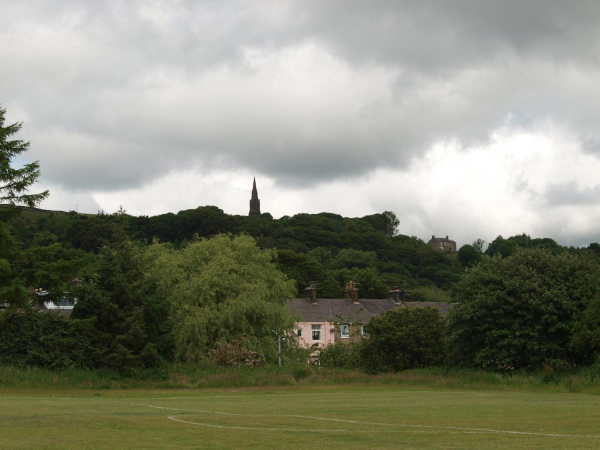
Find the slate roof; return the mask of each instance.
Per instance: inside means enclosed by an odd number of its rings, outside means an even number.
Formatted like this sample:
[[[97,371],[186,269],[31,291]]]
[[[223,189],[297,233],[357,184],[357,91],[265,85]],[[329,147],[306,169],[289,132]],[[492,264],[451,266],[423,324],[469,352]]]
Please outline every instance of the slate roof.
[[[356,304],[346,299],[318,299],[316,303],[312,303],[308,300],[304,298],[288,299],[286,304],[291,312],[300,316],[304,322],[348,321],[353,322],[367,322],[371,317],[402,306],[388,299],[359,299],[359,303]],[[439,310],[444,317],[454,304],[449,303],[433,302],[405,302],[404,306],[411,307],[418,306],[422,307],[431,306]]]
[[[450,242],[454,243],[456,242],[452,240],[447,237],[445,238],[441,237],[432,237],[432,239],[428,242]]]

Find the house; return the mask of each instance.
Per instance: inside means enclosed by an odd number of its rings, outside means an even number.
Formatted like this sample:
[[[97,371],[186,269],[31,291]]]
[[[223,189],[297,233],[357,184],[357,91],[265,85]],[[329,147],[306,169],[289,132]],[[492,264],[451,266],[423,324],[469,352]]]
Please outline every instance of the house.
[[[431,239],[428,243],[429,245],[439,249],[452,252],[456,252],[456,242],[452,240],[447,236],[444,238],[436,238],[434,234]]]
[[[301,316],[301,321],[297,324],[296,333],[299,342],[303,347],[318,349],[337,342],[350,343],[361,339],[364,334],[363,326],[372,317],[393,309],[404,307],[425,307],[430,306],[438,309],[444,317],[451,308],[453,304],[444,302],[405,302],[401,299],[402,293],[398,288],[394,288],[388,292],[388,299],[359,299],[356,284],[352,281],[346,284],[345,299],[318,299],[315,287],[309,287],[304,290],[305,297],[287,300],[287,306],[291,313]]]

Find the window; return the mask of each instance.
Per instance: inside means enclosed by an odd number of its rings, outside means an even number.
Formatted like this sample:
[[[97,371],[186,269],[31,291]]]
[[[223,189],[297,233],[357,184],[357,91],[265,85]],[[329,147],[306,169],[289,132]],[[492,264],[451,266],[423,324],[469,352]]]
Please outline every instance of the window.
[[[297,336],[300,337],[302,336],[302,330],[303,329],[299,328],[297,330]]]
[[[341,338],[348,338],[350,337],[349,330],[349,325],[347,324],[342,324],[340,328],[341,336]]]
[[[364,326],[362,326],[360,327],[361,335],[365,335]]]
[[[312,330],[312,339],[317,341],[320,340],[321,336],[321,325],[314,325],[314,324],[311,326]]]

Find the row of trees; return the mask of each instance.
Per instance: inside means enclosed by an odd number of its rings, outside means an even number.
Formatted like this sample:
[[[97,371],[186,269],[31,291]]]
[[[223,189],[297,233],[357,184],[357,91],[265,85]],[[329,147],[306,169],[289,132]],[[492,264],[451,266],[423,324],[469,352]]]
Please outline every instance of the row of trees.
[[[235,342],[245,349],[259,354],[262,361],[274,361],[277,356],[277,337],[289,334],[297,321],[283,303],[296,292],[294,283],[278,270],[273,261],[274,251],[259,249],[254,239],[248,236],[218,236],[208,240],[195,239],[184,249],[176,251],[170,243],[142,245],[129,239],[124,232],[118,232],[111,242],[100,249],[95,273],[91,274],[92,282],[86,282],[70,291],[71,296],[78,299],[71,318],[61,317],[51,313],[38,313],[31,307],[10,308],[0,315],[0,362],[27,366],[32,365],[59,368],[74,366],[114,368],[126,372],[171,361],[194,362],[203,360],[217,347]],[[295,350],[294,342],[286,340],[286,352]]]
[[[366,369],[371,372],[394,371],[441,364],[476,367],[503,371],[540,369],[545,365],[557,369],[563,369],[600,363],[600,266],[595,258],[585,255],[576,255],[565,252],[554,254],[549,248],[522,248],[505,258],[498,254],[491,258],[486,258],[467,272],[466,276],[454,286],[452,297],[456,303],[445,320],[434,308],[397,309],[373,318],[364,328],[370,338],[350,347],[338,344],[322,351],[322,363],[331,366],[347,365]]]
[[[49,193],[29,194],[28,189],[40,174],[37,161],[17,170],[11,167],[12,159],[26,150],[29,144],[9,139],[22,125],[4,126],[4,109],[0,111],[0,201],[7,203],[0,225],[0,301],[10,306],[0,317],[0,363],[54,367],[111,367],[126,371],[155,365],[163,361],[198,361],[208,357],[227,362],[231,353],[252,352],[252,363],[274,360],[276,336],[289,334],[298,317],[292,317],[283,302],[312,281],[318,281],[322,297],[339,297],[345,280],[359,281],[363,296],[383,297],[390,284],[405,284],[417,294],[419,289],[433,287],[450,290],[457,305],[445,320],[433,309],[400,309],[375,318],[365,327],[370,338],[361,342],[352,356],[346,355],[368,371],[395,371],[410,367],[447,363],[505,370],[538,368],[544,364],[560,367],[595,363],[600,351],[599,244],[591,244],[588,249],[567,249],[548,239],[532,239],[526,235],[495,239],[483,256],[481,240],[461,248],[457,255],[440,252],[415,238],[397,235],[398,219],[390,212],[350,220],[333,214],[301,215],[273,220],[267,213],[262,221],[227,215],[214,206],[152,218],[127,216],[122,209],[116,214],[94,216],[51,214],[27,226],[11,206],[21,202],[33,207]],[[42,286],[56,295],[63,295],[73,275],[87,281],[69,293],[78,300],[72,319],[33,312],[31,286]],[[327,349],[322,358],[334,360],[339,349]],[[288,338],[285,351],[294,351],[294,340]],[[221,233],[247,233],[235,237]]]

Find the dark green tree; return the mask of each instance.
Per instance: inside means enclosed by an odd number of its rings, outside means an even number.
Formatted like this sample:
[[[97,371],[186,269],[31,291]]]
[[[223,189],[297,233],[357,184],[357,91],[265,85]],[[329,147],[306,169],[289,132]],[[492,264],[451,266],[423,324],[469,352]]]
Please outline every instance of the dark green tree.
[[[470,267],[478,263],[481,259],[481,252],[480,252],[472,246],[468,244],[461,246],[458,252],[458,259],[463,267]]]
[[[384,211],[383,215],[385,218],[385,231],[387,236],[392,237],[396,236],[398,233],[398,229],[400,224],[400,220],[399,220],[394,212],[390,211]]]
[[[412,308],[398,308],[372,318],[364,327],[365,333],[369,336],[357,345],[357,364],[370,373],[385,372],[396,372],[407,369],[437,365],[443,363],[445,356],[445,351],[443,338],[445,326],[443,319],[438,311],[431,307],[425,308],[416,307]]]
[[[169,330],[168,314],[169,310],[168,303],[156,293],[155,281],[147,276],[147,269],[145,265],[144,248],[129,239],[122,230],[116,229],[117,235],[100,250],[98,270],[90,283],[84,283],[74,294],[79,298],[72,317],[80,319],[94,318],[96,327],[103,335],[104,354],[102,362],[105,366],[128,372],[140,367],[154,365],[161,359],[159,352],[168,357],[168,346],[163,339]]]
[[[583,364],[593,359],[592,347],[597,353],[597,314],[593,313],[597,308],[600,297],[600,268],[594,259],[570,254],[566,252],[556,255],[547,249],[516,249],[512,256],[504,258],[498,254],[492,258],[486,258],[478,265],[472,268],[454,288],[453,297],[458,304],[449,314],[449,338],[451,362],[455,363],[497,369],[539,368],[546,364],[559,368],[575,364]]]
[[[22,127],[22,123],[17,122],[10,125],[4,126],[6,110],[0,108],[0,204],[5,204],[13,206],[18,205],[24,205],[30,207],[35,207],[49,195],[49,191],[33,194],[29,193],[29,189],[37,180],[40,174],[39,161],[26,164],[21,168],[14,168],[12,165],[14,158],[20,155],[29,149],[30,144],[21,140],[10,140],[11,136],[17,133]],[[8,211],[0,211],[5,213]]]

